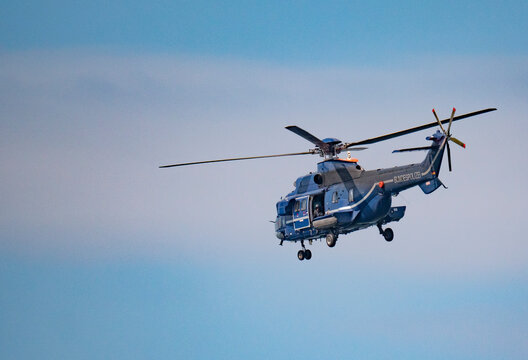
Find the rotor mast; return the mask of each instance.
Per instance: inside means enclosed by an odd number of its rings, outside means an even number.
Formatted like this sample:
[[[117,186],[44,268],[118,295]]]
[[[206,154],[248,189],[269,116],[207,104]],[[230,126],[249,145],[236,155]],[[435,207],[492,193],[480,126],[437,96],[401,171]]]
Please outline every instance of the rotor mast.
[[[334,138],[326,138],[322,140],[311,134],[305,130],[297,126],[296,125],[284,127],[287,129],[316,145],[316,148],[311,150],[315,153],[317,153],[326,160],[334,159],[338,158],[338,154],[343,150],[346,149],[346,144],[343,144],[341,140]],[[352,147],[347,150],[356,151],[367,149],[366,147]]]

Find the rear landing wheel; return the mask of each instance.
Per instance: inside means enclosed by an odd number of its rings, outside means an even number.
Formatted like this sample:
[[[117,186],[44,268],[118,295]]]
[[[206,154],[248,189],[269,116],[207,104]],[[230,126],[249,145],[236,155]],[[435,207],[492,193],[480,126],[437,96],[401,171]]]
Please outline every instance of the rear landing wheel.
[[[387,228],[383,231],[383,235],[384,239],[388,242],[390,242],[392,241],[394,237],[394,233],[392,229],[391,228]]]
[[[326,242],[329,247],[334,247],[336,245],[337,237],[337,236],[332,233],[330,233],[326,235]]]
[[[300,261],[301,259],[301,261],[305,259],[305,254],[304,250],[299,250],[297,256]],[[311,254],[310,252],[310,256],[311,258]]]
[[[312,255],[311,251],[307,249],[308,250],[304,250],[304,257],[306,260],[310,260],[312,256]]]

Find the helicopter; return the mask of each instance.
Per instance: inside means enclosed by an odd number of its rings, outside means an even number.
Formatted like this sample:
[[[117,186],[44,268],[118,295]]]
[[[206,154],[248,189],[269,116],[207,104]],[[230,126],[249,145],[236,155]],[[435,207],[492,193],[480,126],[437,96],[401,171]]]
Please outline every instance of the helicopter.
[[[450,141],[464,148],[466,144],[454,137],[451,132],[452,122],[498,110],[494,108],[489,108],[461,115],[455,117],[456,108],[452,108],[451,118],[440,120],[434,108],[432,111],[436,121],[407,129],[363,140],[345,143],[335,138],[320,139],[298,126],[286,126],[286,129],[312,143],[315,147],[304,152],[210,160],[159,166],[164,168],[232,161],[305,155],[319,155],[324,159],[317,164],[317,170],[296,179],[293,190],[276,203],[275,234],[282,246],[284,241],[300,243],[301,247],[296,256],[300,260],[311,260],[312,251],[306,248],[306,240],[311,246],[313,241],[325,239],[327,245],[332,248],[336,245],[339,236],[370,227],[375,225],[384,239],[389,243],[394,239],[394,231],[390,228],[383,225],[401,220],[405,214],[406,206],[392,206],[392,198],[405,190],[418,186],[426,195],[445,185],[438,179],[445,149],[447,149],[448,167],[452,172]],[[372,144],[438,126],[437,132],[425,138],[432,143],[428,146],[398,149],[392,152],[427,151],[423,161],[419,163],[374,170],[365,170],[351,155],[351,151],[365,150],[364,145]],[[341,158],[339,154],[347,150],[347,158]],[[446,130],[442,124],[448,124]]]

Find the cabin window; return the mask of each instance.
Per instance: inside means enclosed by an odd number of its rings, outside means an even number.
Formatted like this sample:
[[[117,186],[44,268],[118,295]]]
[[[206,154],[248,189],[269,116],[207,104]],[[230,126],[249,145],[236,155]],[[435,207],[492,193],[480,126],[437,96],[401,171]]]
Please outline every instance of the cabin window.
[[[306,211],[307,207],[307,199],[303,199],[301,202],[301,211]]]
[[[338,201],[338,195],[337,191],[335,191],[332,196],[332,203],[337,203]]]
[[[352,189],[350,189],[349,194],[349,201],[350,203],[354,202],[354,190]]]

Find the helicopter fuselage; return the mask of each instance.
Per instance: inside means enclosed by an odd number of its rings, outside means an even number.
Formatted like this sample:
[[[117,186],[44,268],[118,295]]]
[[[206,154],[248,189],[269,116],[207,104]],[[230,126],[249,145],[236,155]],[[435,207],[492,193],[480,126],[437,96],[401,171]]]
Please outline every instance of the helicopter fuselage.
[[[393,240],[395,234],[391,228],[381,228],[384,224],[399,220],[405,215],[405,206],[392,207],[392,197],[409,188],[419,186],[425,194],[429,194],[444,184],[438,178],[444,152],[447,148],[449,172],[452,170],[451,154],[449,142],[465,148],[465,144],[451,134],[451,127],[453,122],[497,110],[496,108],[488,108],[454,117],[456,110],[453,107],[450,118],[440,120],[434,109],[432,111],[436,121],[358,141],[344,143],[336,138],[320,139],[299,126],[292,125],[285,128],[316,146],[304,152],[287,153],[229,158],[181,163],[159,166],[164,168],[247,160],[310,155],[319,155],[324,157],[324,161],[318,163],[316,172],[298,178],[295,183],[295,189],[276,203],[277,216],[274,222],[276,235],[282,245],[284,241],[301,242],[302,249],[297,252],[298,260],[309,260],[313,257],[311,251],[305,247],[304,241],[325,238],[328,247],[335,247],[338,236],[375,225],[385,240],[389,242]],[[425,139],[433,141],[430,146],[399,149],[392,152],[428,151],[426,157],[421,163],[367,171],[357,164],[357,160],[351,158],[351,151],[357,151],[366,149],[365,145],[373,144],[439,126],[435,134]],[[340,159],[337,155],[345,151],[349,151],[347,159]],[[447,130],[442,126],[447,123]]]
[[[277,216],[275,223],[276,236],[282,241],[299,241],[319,239],[331,234],[335,236],[348,233],[375,225],[381,229],[381,225],[394,221],[399,221],[405,214],[405,206],[392,207],[392,197],[405,190],[418,185],[427,195],[442,185],[438,177],[447,137],[438,133],[431,137],[432,145],[425,158],[421,163],[367,171],[358,164],[356,159],[343,160],[336,157],[318,163],[317,172],[298,178],[295,183],[295,189],[276,204]]]

